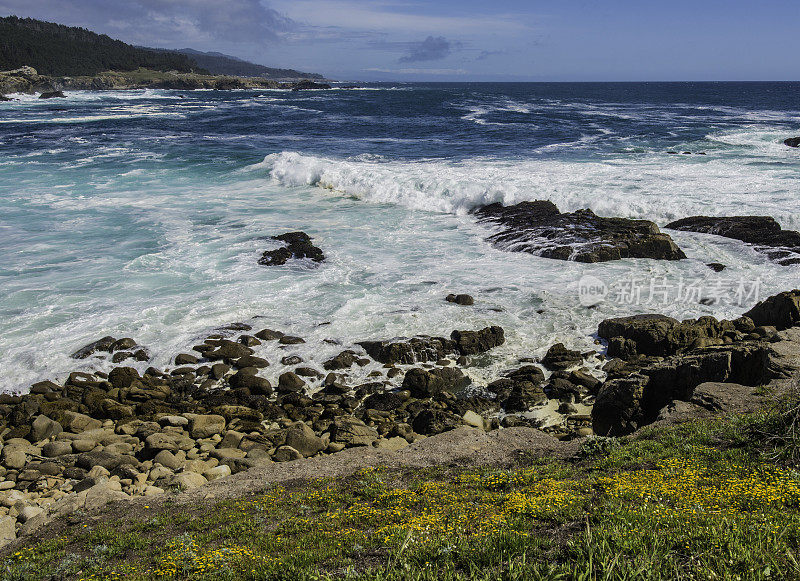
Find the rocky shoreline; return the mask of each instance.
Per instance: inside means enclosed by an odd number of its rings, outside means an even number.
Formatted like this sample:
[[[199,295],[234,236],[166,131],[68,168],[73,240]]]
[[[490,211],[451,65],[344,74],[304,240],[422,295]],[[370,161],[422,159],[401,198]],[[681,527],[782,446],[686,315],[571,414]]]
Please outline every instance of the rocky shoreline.
[[[24,67],[10,71],[0,71],[0,100],[10,100],[4,94],[18,93],[27,94],[39,93],[51,96],[45,98],[59,97],[58,93],[67,90],[94,90],[170,89],[179,90],[213,89],[218,90],[257,89],[315,90],[332,88],[329,84],[315,82],[304,79],[283,82],[254,77],[243,77],[208,75],[192,73],[164,72],[141,69],[134,71],[111,71],[92,76],[74,77],[60,77],[41,75],[31,67]]]
[[[555,343],[539,361],[524,360],[484,385],[474,385],[465,370],[506,341],[502,327],[492,326],[477,330],[454,330],[449,337],[420,336],[407,339],[364,341],[317,365],[289,355],[282,361],[294,370],[282,373],[275,385],[259,374],[270,364],[253,349],[270,341],[289,348],[305,339],[241,323],[231,325],[173,358],[174,365],[166,369],[148,368],[144,374],[123,364],[128,360],[149,361],[150,353],[130,338],[105,337],[73,353],[77,361],[108,360],[121,364],[107,373],[72,372],[64,383],[45,381],[34,384],[27,395],[0,395],[0,542],[7,543],[59,516],[100,507],[109,502],[196,488],[238,472],[363,447],[395,452],[429,437],[466,427],[487,431],[519,427],[535,428],[554,442],[600,435],[623,435],[659,420],[734,410],[760,386],[791,377],[800,370],[800,290],[770,297],[733,322],[706,317],[682,322],[658,314],[607,320],[598,327],[598,350],[583,354]],[[367,382],[353,380],[358,368],[373,365]]]

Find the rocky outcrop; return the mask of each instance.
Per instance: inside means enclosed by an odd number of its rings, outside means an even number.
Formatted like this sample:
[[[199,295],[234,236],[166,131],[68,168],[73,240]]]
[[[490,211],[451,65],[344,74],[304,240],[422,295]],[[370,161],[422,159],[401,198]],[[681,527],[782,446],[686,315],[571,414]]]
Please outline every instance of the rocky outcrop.
[[[800,290],[791,290],[793,291],[782,292],[759,303],[746,313],[746,316],[753,320],[754,324],[761,326],[772,326],[779,330],[783,330],[795,326],[800,325]]]
[[[332,89],[331,85],[324,83],[319,83],[308,80],[304,80],[291,84],[290,87],[293,91],[308,90],[323,90]]]
[[[681,322],[667,316],[655,314],[646,314],[605,320],[599,325],[598,336],[608,341],[608,356],[630,359],[639,355],[650,356],[669,356],[684,352],[689,349],[716,344],[724,344],[724,336],[735,337],[737,332],[736,326],[730,321],[718,321],[712,317],[702,317],[698,320]]]
[[[783,141],[786,146],[796,148],[800,147],[800,137],[792,137],[794,138],[789,138]]]
[[[504,343],[505,339],[503,328],[496,326],[491,326],[478,331],[462,331],[456,330],[451,333],[450,339],[439,337],[419,336],[407,340],[387,341],[364,341],[357,344],[363,347],[369,356],[378,361],[388,364],[408,364],[421,363],[440,360],[450,355],[465,356],[474,355],[485,352]]]
[[[55,91],[51,91],[43,92],[39,95],[39,99],[67,98],[66,96],[62,91],[59,90]]]
[[[678,220],[668,224],[666,228],[678,230],[712,234],[741,241],[755,246],[757,250],[765,254],[771,259],[782,265],[800,264],[800,235],[797,231],[783,230],[778,222],[767,216],[745,216],[723,217],[695,216]]]
[[[313,245],[312,240],[305,232],[292,232],[272,237],[272,239],[285,243],[286,246],[270,251],[265,251],[259,260],[259,264],[267,266],[284,265],[289,259],[308,259],[316,263],[320,263],[325,260],[325,256],[321,249]]]
[[[607,320],[601,323],[598,334],[608,340],[608,355],[614,357],[603,367],[609,376],[599,389],[592,411],[593,428],[599,435],[622,435],[633,431],[656,420],[661,410],[677,401],[688,402],[698,385],[709,382],[720,383],[734,383],[750,387],[760,386],[791,375],[800,371],[800,345],[786,339],[779,330],[789,334],[800,322],[800,291],[783,292],[760,303],[744,316],[732,321],[721,321],[708,317],[680,322],[660,315],[646,315]],[[795,352],[786,354],[783,344],[795,345]],[[675,404],[685,412],[686,406]]]
[[[656,225],[651,221],[600,217],[587,209],[571,213],[561,213],[555,205],[547,201],[533,201],[505,207],[498,203],[482,206],[472,211],[480,221],[499,225],[503,229],[487,239],[494,245],[506,251],[525,252],[548,258],[590,263],[630,258],[645,258],[675,260],[687,258],[667,234],[661,233]]]

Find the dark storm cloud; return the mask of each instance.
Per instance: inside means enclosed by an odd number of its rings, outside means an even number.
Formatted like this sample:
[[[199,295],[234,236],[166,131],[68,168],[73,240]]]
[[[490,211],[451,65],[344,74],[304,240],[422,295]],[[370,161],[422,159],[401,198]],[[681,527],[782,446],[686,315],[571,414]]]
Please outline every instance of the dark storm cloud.
[[[25,16],[72,25],[78,25],[131,42],[150,45],[181,44],[187,41],[213,40],[234,43],[263,43],[277,40],[285,33],[295,29],[295,22],[256,0],[136,0],[120,1],[98,0],[75,0],[68,2],[54,2],[50,0],[0,0],[0,14]]]
[[[402,63],[408,63],[439,60],[443,59],[450,55],[452,51],[452,43],[442,36],[437,37],[429,36],[422,42],[412,43],[407,54],[398,60]]]

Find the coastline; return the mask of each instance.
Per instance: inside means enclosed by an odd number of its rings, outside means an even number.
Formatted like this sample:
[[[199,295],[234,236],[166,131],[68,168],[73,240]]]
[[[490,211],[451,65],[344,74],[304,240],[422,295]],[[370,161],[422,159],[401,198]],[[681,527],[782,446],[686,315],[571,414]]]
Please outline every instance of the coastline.
[[[583,354],[555,343],[540,361],[524,361],[485,386],[472,386],[464,371],[506,342],[501,327],[453,332],[449,338],[422,336],[413,339],[364,342],[324,362],[322,372],[293,359],[294,371],[282,373],[276,386],[258,375],[270,362],[255,356],[252,348],[266,341],[289,347],[304,339],[240,323],[226,327],[185,353],[176,354],[173,365],[163,370],[150,368],[142,375],[124,364],[126,359],[146,359],[150,354],[129,338],[104,337],[72,354],[74,359],[111,358],[120,365],[108,373],[73,372],[63,385],[43,380],[22,396],[0,395],[0,410],[4,422],[0,494],[0,519],[7,544],[77,510],[98,511],[109,502],[161,496],[172,489],[190,491],[220,480],[210,494],[238,495],[255,481],[275,479],[277,463],[295,467],[285,474],[304,474],[306,463],[315,470],[347,472],[352,461],[386,465],[433,465],[449,453],[462,459],[479,450],[483,462],[505,458],[511,441],[523,442],[532,453],[569,455],[594,434],[621,436],[652,424],[676,423],[715,415],[754,411],[767,402],[762,393],[778,397],[800,373],[800,290],[769,297],[735,321],[717,321],[710,317],[681,322],[656,314],[603,321],[598,332],[604,341],[597,351]],[[377,362],[383,367],[370,373],[369,382],[354,385],[349,372]],[[230,482],[225,477],[238,473],[248,474]]]
[[[306,78],[276,80],[250,77],[241,77],[222,75],[206,75],[193,73],[165,72],[143,69],[132,71],[109,71],[91,76],[80,76],[72,77],[39,75],[32,67],[23,67],[12,71],[0,71],[0,95],[18,93],[41,93],[45,94],[68,90],[89,90],[93,91],[112,90],[157,89],[189,90],[206,89],[225,90],[248,89],[319,89],[330,88],[327,81],[312,81]]]

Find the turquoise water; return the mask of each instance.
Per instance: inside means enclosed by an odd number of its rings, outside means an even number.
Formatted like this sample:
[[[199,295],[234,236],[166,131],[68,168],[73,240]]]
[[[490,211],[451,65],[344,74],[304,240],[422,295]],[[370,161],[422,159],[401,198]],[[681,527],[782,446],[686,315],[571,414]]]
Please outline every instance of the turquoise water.
[[[661,225],[687,215],[767,214],[791,228],[800,228],[797,198],[800,155],[780,142],[800,132],[799,84],[711,84],[675,85],[399,85],[314,93],[177,91],[77,92],[60,101],[40,101],[28,96],[0,105],[0,240],[5,255],[0,271],[0,391],[16,391],[41,378],[59,378],[82,365],[67,356],[79,346],[105,335],[131,336],[151,350],[158,366],[216,327],[240,320],[301,335],[309,342],[287,351],[263,347],[272,365],[264,375],[272,380],[282,371],[279,358],[294,351],[317,363],[356,341],[500,324],[507,330],[508,343],[474,372],[478,380],[525,356],[536,356],[558,339],[581,349],[591,347],[597,323],[608,316],[656,310],[682,318],[704,314],[732,317],[747,309],[737,304],[700,304],[696,301],[638,304],[608,300],[589,310],[578,302],[579,279],[589,274],[611,285],[629,278],[696,281],[703,286],[760,280],[762,296],[798,286],[800,267],[780,267],[739,242],[704,235],[671,233],[690,259],[672,264],[637,259],[586,266],[497,251],[483,241],[489,232],[466,213],[480,202],[550,199],[565,211],[589,206],[600,215],[648,218]],[[310,233],[329,258],[321,267],[300,263],[266,269],[256,264],[261,253],[275,244],[263,238],[297,228]],[[441,300],[451,291],[474,294],[477,306],[463,309]],[[721,261],[729,268],[718,276],[704,264]],[[703,152],[707,155],[670,155],[669,150]]]

